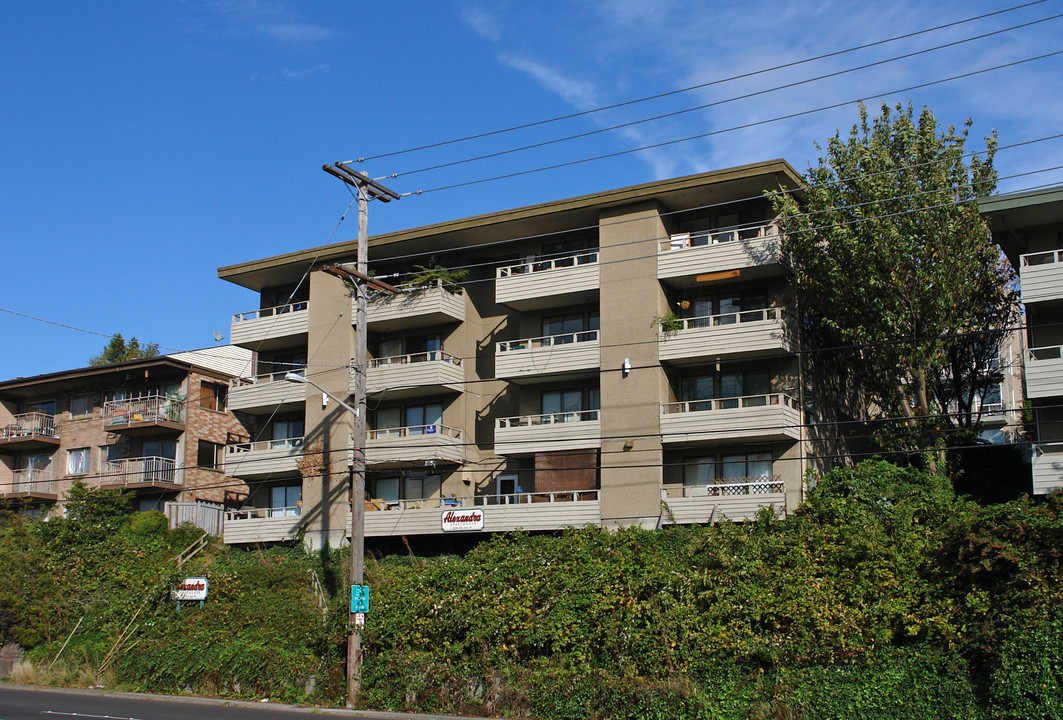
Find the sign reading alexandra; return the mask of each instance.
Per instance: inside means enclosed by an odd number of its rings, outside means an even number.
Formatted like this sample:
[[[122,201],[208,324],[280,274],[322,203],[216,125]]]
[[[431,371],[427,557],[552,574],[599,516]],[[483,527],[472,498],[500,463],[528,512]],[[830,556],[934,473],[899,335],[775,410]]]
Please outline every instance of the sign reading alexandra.
[[[173,591],[173,598],[178,601],[202,601],[206,599],[208,592],[208,582],[206,577],[189,577],[175,587]]]
[[[460,509],[444,511],[441,515],[441,527],[443,532],[464,531],[476,531],[483,530],[484,526],[484,512],[480,509]]]

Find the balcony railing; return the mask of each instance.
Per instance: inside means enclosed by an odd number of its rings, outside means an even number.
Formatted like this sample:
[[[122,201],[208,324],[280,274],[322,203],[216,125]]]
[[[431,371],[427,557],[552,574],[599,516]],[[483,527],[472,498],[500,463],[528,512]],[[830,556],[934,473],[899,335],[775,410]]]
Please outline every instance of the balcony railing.
[[[259,375],[249,378],[234,378],[230,380],[230,391],[227,404],[229,410],[252,412],[274,411],[281,404],[300,404],[306,401],[306,384],[288,382],[284,379],[286,372],[293,372],[305,376],[305,368]]]
[[[276,507],[261,508],[257,507],[246,508],[226,511],[225,516],[227,522],[237,520],[263,518],[298,517],[301,515],[301,505],[296,506]]]
[[[759,225],[739,228],[735,227],[715,230],[706,230],[673,234],[667,239],[660,242],[659,247],[659,252],[677,251],[692,248],[723,244],[741,240],[753,240],[761,238],[778,236],[778,228],[773,225]]]
[[[659,243],[657,266],[658,277],[662,279],[692,278],[697,275],[760,266],[777,265],[781,263],[779,230],[775,225],[768,224],[743,228],[736,228],[675,234]]]
[[[140,485],[178,485],[182,484],[181,473],[178,468],[175,460],[156,456],[129,458],[106,462],[103,470],[100,474],[100,481],[102,485],[119,485],[123,486]]]
[[[366,511],[381,511],[423,509],[444,510],[450,508],[524,505],[528,504],[591,501],[597,501],[599,497],[599,490],[579,490],[481,495],[473,496],[414,499],[406,499],[394,501],[371,500],[366,502]]]
[[[581,332],[567,333],[509,341],[501,341],[496,344],[496,350],[499,354],[513,351],[530,350],[541,348],[578,343],[597,341],[599,337],[599,330],[590,330]]]
[[[722,478],[715,484],[683,485],[683,497],[722,497],[752,495],[775,493],[783,493],[785,488],[783,481],[777,476],[766,475],[732,478]]]
[[[53,438],[58,438],[58,430],[54,416],[36,411],[14,415],[10,423],[0,427],[0,440],[14,440],[22,438],[42,437]]]
[[[126,426],[141,423],[159,423],[184,424],[186,402],[163,395],[151,395],[142,397],[105,401],[103,409],[104,422],[108,429],[113,429],[117,426]]]
[[[543,426],[595,421],[599,421],[599,410],[586,410],[511,417],[497,419],[497,429],[517,428]]]
[[[786,315],[782,308],[775,307],[688,318],[679,318],[678,322],[682,325],[675,332],[694,329],[736,325],[746,323],[770,321],[782,321]],[[667,336],[673,331],[661,332]]]
[[[1025,267],[1063,263],[1063,249],[1042,252],[1025,254],[1020,257],[1020,267]]]
[[[702,412],[706,411],[775,406],[784,406],[794,409],[798,407],[797,401],[790,396],[782,393],[772,393],[768,394],[696,400],[669,403],[662,405],[662,414],[669,415],[679,413]]]
[[[1031,303],[1063,299],[1063,250],[1058,249],[1049,251],[1021,255],[1019,272],[1020,276],[1021,298],[1024,303]]]
[[[230,444],[226,446],[226,452],[235,455],[252,452],[294,449],[303,447],[303,437],[287,438]]]
[[[541,272],[590,264],[598,262],[598,250],[548,259],[530,259],[518,264],[501,267],[496,270],[496,278],[504,278],[519,275]]]
[[[461,440],[461,430],[438,424],[375,429],[368,432],[368,440],[383,440],[436,435]]]
[[[234,389],[265,385],[272,382],[285,381],[285,375],[289,373],[293,373],[301,375],[305,375],[307,369],[306,368],[294,368],[267,374],[263,374],[252,377],[237,378],[233,378],[229,381],[230,387]]]
[[[56,478],[53,470],[41,468],[21,468],[13,471],[11,483],[0,483],[0,494],[22,494],[57,495]]]
[[[296,538],[302,520],[300,506],[269,508],[245,508],[226,512],[223,530],[224,543],[236,545],[288,541]]]
[[[372,369],[419,363],[440,361],[451,363],[461,366],[461,358],[452,355],[440,350],[419,353],[375,358],[369,361],[369,368]]]
[[[305,301],[298,301],[293,303],[267,308],[263,308],[246,312],[236,313],[232,316],[232,323],[236,323],[284,315],[290,313],[307,310],[309,304]]]

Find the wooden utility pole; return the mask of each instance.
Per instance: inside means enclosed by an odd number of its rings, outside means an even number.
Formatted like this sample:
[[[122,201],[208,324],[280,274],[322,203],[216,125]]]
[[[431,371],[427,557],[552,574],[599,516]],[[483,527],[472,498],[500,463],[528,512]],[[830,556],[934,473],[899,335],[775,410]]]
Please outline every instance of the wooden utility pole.
[[[362,173],[351,170],[342,162],[323,166],[323,170],[356,189],[358,205],[358,229],[357,272],[346,272],[339,268],[332,268],[332,274],[344,273],[355,286],[355,326],[354,391],[357,412],[354,420],[353,455],[350,496],[352,523],[350,578],[352,586],[363,584],[364,574],[365,457],[364,450],[367,438],[366,421],[367,318],[368,250],[368,203],[372,198],[387,202],[401,198],[398,194],[386,188]],[[362,661],[361,640],[362,625],[355,623],[355,613],[349,615],[350,634],[348,641],[347,666],[347,707],[355,707],[360,690]]]

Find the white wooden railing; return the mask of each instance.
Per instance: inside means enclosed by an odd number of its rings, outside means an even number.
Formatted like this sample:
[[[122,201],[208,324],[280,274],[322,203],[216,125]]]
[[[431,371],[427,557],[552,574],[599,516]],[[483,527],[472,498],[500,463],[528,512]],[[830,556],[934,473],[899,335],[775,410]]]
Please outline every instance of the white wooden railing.
[[[107,461],[101,474],[101,483],[111,485],[116,484],[120,485],[152,483],[181,484],[181,478],[176,466],[176,460],[155,456],[148,456]]]
[[[238,510],[226,510],[225,517],[226,522],[251,519],[293,517],[297,517],[301,515],[301,506],[285,506],[287,507],[251,508],[242,508]]]
[[[239,388],[265,384],[284,380],[286,374],[293,373],[305,375],[306,367],[302,368],[294,368],[277,372],[250,377],[240,378],[232,378],[229,382],[231,388]]]
[[[793,408],[797,408],[797,401],[792,397],[782,393],[770,393],[769,394],[707,399],[669,403],[661,405],[663,414],[669,414],[743,408],[783,405]]]
[[[498,268],[496,272],[496,278],[503,278],[522,274],[539,272],[594,263],[598,262],[598,250],[586,252],[554,258],[534,258],[512,265]]]
[[[732,478],[721,478],[712,484],[682,485],[684,497],[720,497],[783,493],[785,489],[784,482],[777,476],[766,475]],[[666,488],[662,493],[662,499],[668,500]]]
[[[769,225],[742,227],[735,227],[724,229],[687,232],[674,234],[659,243],[659,252],[663,253],[690,248],[721,244],[738,240],[750,240],[775,236],[779,234],[777,226]]]
[[[395,365],[401,365],[417,363],[440,361],[451,363],[460,366],[462,359],[440,350],[409,354],[375,358],[369,361],[369,368],[389,367]]]
[[[438,435],[457,439],[461,439],[461,430],[438,424],[423,425],[376,429],[368,431],[368,439],[375,440]]]
[[[409,499],[390,501],[378,499],[366,501],[366,511],[387,510],[443,509],[458,507],[474,507],[567,502],[598,502],[601,491],[595,489],[546,492],[534,492],[455,497],[451,496],[441,498]]]
[[[21,468],[13,471],[12,482],[0,484],[0,494],[15,493],[33,493],[56,494],[56,480],[54,471],[42,468]]]
[[[593,410],[563,412],[502,418],[497,419],[496,428],[508,428],[525,427],[594,421],[599,420],[599,410]]]
[[[509,341],[501,341],[496,344],[496,352],[501,353],[514,351],[593,341],[597,341],[599,337],[599,330],[580,331],[582,332],[567,333]]]
[[[303,444],[303,437],[297,437],[295,438],[286,438],[229,444],[226,447],[227,454],[238,454],[251,452],[291,448],[300,448]]]
[[[177,423],[183,423],[185,418],[185,401],[177,400],[165,395],[156,394],[135,398],[120,399],[104,402],[103,415],[106,425],[110,426],[136,423],[161,421]]]
[[[1028,349],[1028,361],[1034,361],[1057,360],[1063,359],[1063,346],[1045,346],[1047,347],[1031,348]]]
[[[1059,263],[1063,262],[1063,249],[1059,249],[1042,252],[1025,254],[1020,257],[1020,266],[1024,267]]]
[[[783,309],[778,307],[740,311],[736,312],[686,318],[677,318],[681,324],[679,331],[697,328],[704,328],[754,322],[761,322],[769,320],[782,320],[786,315]]]
[[[251,311],[233,314],[233,322],[235,323],[247,320],[252,320],[294,312],[307,310],[309,304],[305,301],[298,301],[287,304],[268,308],[263,308]]]
[[[36,435],[51,437],[58,437],[57,427],[54,416],[37,411],[14,415],[11,423],[0,426],[0,439],[11,439]]]

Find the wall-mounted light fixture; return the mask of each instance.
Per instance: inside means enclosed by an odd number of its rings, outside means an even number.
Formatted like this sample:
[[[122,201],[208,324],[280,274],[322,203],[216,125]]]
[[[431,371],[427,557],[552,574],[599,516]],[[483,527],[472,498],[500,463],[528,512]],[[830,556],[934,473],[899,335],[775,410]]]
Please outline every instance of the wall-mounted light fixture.
[[[629,358],[624,358],[622,365],[622,373],[623,377],[627,377],[631,370],[631,363]]]

